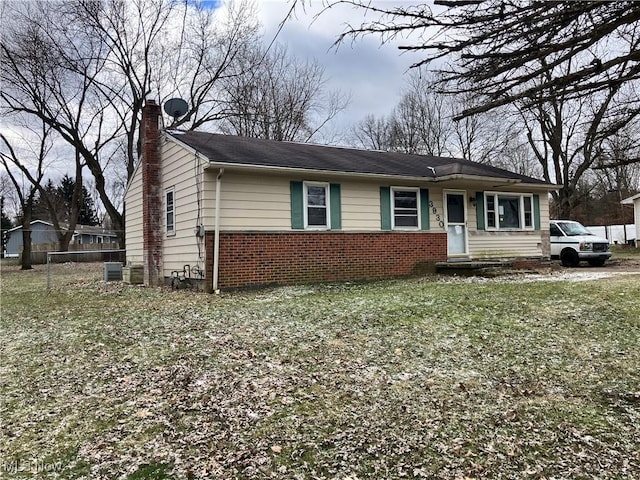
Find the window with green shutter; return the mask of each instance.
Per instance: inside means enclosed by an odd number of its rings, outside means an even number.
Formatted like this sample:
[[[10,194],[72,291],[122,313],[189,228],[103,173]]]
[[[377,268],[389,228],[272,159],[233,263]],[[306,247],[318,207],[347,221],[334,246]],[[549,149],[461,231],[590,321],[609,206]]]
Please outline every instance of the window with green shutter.
[[[315,183],[304,182],[304,224],[306,229],[330,229],[329,204],[329,185],[325,183]]]
[[[381,230],[428,230],[430,226],[429,201],[429,194],[428,189],[423,189],[411,187],[390,187],[384,186],[380,188],[380,200]]]
[[[341,210],[340,185],[321,182],[290,181],[291,199],[291,223],[292,229],[309,229],[314,230],[341,229]]]

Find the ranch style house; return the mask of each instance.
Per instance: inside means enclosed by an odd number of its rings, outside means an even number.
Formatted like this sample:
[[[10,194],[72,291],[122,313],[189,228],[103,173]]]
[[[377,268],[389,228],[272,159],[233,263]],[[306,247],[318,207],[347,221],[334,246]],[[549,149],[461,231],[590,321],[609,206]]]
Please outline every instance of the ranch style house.
[[[433,270],[435,264],[477,260],[508,259],[524,264],[549,259],[549,191],[557,187],[538,179],[461,159],[284,142],[201,132],[164,131],[160,128],[161,108],[154,101],[147,101],[143,111],[141,159],[125,193],[127,265],[144,265],[144,284],[157,285],[170,281],[172,276],[181,275],[203,282],[207,291],[257,286],[374,279],[416,275]]]

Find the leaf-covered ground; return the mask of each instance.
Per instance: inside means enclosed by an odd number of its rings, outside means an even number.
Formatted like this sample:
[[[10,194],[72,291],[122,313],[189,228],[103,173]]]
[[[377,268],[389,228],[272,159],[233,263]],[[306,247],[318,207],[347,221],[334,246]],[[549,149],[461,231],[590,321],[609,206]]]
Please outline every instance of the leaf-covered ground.
[[[42,271],[22,272],[13,267],[2,269],[0,388],[0,478],[171,479],[231,478],[342,479],[440,478],[445,479],[635,479],[640,478],[640,275],[627,275],[574,282],[546,276],[487,279],[429,279],[283,288],[218,296],[102,283],[83,266],[57,266],[55,287],[47,294]]]

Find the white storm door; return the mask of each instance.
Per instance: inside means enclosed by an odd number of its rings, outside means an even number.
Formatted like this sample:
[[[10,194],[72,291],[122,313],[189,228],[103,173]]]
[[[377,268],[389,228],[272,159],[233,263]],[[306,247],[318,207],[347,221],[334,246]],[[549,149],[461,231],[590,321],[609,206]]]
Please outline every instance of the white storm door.
[[[445,205],[448,251],[448,255],[465,255],[467,252],[467,238],[466,215],[466,205],[465,201],[466,195],[464,192],[445,192]]]

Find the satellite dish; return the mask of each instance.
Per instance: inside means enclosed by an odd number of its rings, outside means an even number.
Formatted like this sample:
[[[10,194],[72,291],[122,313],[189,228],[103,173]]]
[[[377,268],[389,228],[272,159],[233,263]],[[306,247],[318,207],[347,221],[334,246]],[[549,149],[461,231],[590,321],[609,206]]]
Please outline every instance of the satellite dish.
[[[164,107],[165,112],[170,116],[176,119],[186,114],[188,110],[188,105],[186,101],[180,98],[172,98],[165,102]]]

